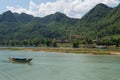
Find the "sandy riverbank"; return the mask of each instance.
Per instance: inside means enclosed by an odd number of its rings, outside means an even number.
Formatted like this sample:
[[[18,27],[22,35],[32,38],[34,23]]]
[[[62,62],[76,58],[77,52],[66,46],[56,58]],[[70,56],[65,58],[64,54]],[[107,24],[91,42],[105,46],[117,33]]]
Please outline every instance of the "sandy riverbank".
[[[120,55],[120,50],[118,49],[103,49],[89,48],[44,48],[38,47],[34,48],[30,47],[6,47],[2,48],[1,46],[0,50],[17,50],[30,51],[40,51],[53,52],[67,53],[71,53],[82,54],[94,54],[107,55]]]

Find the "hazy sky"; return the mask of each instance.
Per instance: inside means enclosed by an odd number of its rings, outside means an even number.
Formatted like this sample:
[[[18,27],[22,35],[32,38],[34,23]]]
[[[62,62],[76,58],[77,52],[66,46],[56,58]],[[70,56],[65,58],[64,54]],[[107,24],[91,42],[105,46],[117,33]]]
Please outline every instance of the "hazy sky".
[[[0,13],[2,13],[8,10],[12,10],[10,11],[20,13],[24,12],[28,14],[31,14],[35,16],[43,17],[47,15],[52,14],[56,12],[60,12],[64,13],[68,16],[74,18],[80,18],[91,9],[97,4],[99,3],[103,3],[111,7],[113,7],[117,6],[120,2],[120,0],[0,0],[1,1],[0,4]]]

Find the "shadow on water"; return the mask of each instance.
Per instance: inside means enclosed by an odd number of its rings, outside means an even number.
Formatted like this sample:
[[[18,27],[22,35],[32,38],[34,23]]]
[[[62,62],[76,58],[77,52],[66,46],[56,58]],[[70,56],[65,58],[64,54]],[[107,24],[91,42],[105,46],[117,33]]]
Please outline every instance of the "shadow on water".
[[[26,64],[31,66],[32,64],[32,62],[13,62],[9,61],[13,64]]]
[[[8,63],[17,64],[23,64],[32,65],[32,62],[14,62],[7,60],[4,60],[0,61],[0,62],[4,63]]]

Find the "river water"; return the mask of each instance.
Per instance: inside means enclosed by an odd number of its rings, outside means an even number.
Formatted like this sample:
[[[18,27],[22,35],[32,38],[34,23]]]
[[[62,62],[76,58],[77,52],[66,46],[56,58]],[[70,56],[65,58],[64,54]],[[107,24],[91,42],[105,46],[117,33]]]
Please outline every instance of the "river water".
[[[18,51],[0,50],[0,80],[120,80],[120,56],[106,55],[96,55],[86,54],[88,55],[82,54],[70,54],[60,53],[36,52]],[[13,63],[9,61],[8,57],[29,57],[33,58],[33,59],[31,63],[22,64],[24,63]]]

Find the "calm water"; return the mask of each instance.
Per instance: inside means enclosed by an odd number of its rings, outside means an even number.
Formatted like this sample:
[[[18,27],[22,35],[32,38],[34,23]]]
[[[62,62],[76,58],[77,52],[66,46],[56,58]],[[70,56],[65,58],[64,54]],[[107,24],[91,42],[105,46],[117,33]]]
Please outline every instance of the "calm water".
[[[0,50],[0,80],[120,80],[120,56],[114,56],[106,55],[108,56],[98,55],[93,55],[73,54],[55,53],[38,52],[34,52],[16,51],[9,51],[5,50],[5,51]],[[12,57],[32,57],[33,59],[33,61],[31,63],[27,64],[15,63],[11,63],[7,58],[11,56]]]

